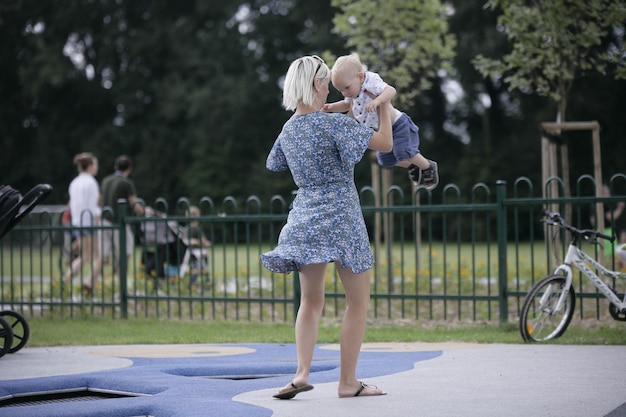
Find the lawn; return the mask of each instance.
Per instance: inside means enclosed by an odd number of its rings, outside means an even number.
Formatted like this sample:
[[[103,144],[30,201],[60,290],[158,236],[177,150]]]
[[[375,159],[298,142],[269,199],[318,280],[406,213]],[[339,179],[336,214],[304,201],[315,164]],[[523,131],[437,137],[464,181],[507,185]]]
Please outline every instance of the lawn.
[[[132,344],[185,344],[208,343],[294,343],[293,325],[289,323],[267,323],[236,321],[197,321],[146,319],[118,320],[89,317],[76,319],[28,318],[31,335],[28,346],[99,345]],[[402,322],[382,322],[371,321],[368,325],[365,342],[455,342],[478,343],[523,343],[515,322],[503,325],[467,322],[463,323],[424,322],[407,320]],[[626,345],[626,323],[610,321],[602,322],[595,320],[583,321],[575,320],[561,338],[550,342],[556,344],[583,344]],[[319,343],[338,343],[340,324],[338,320],[322,320],[319,336]]]

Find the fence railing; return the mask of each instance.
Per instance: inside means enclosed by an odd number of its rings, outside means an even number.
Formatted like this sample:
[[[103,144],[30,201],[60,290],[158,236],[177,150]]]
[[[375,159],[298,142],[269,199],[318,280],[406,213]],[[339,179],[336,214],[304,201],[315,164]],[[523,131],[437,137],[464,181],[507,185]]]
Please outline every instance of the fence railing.
[[[104,263],[93,292],[83,291],[82,284],[89,276],[88,265],[73,276],[66,276],[72,256],[71,229],[60,223],[60,211],[47,206],[36,210],[0,241],[0,309],[12,309],[31,316],[75,316],[86,314],[125,318],[142,317],[271,321],[292,321],[299,304],[298,274],[275,274],[263,269],[258,256],[275,245],[289,209],[289,201],[281,197],[273,197],[265,208],[256,196],[242,202],[229,197],[218,206],[208,197],[197,203],[201,214],[189,216],[190,201],[181,198],[172,209],[164,200],[158,200],[151,206],[157,214],[141,217],[123,217],[118,224],[97,226],[100,247],[110,244],[107,231],[123,231],[127,224],[135,232],[136,244],[131,256],[126,259],[124,232],[114,258]],[[576,197],[541,197],[530,181],[522,177],[512,184],[499,182],[493,187],[477,183],[466,196],[454,184],[440,188],[441,202],[435,202],[433,194],[420,189],[413,196],[394,186],[387,191],[388,205],[377,208],[372,190],[365,187],[361,192],[362,206],[376,259],[371,282],[371,318],[386,320],[420,320],[507,321],[516,319],[523,298],[533,283],[551,271],[555,263],[555,255],[563,257],[564,235],[554,245],[545,239],[540,210],[547,205],[569,213],[573,224],[590,227],[591,208],[598,203],[613,205],[626,198],[626,176],[620,174],[612,178],[613,197],[596,197],[593,178],[583,176],[576,184]],[[581,276],[577,276],[578,314],[580,318],[600,319],[608,313],[607,303]],[[325,317],[331,320],[341,316],[346,303],[338,276],[332,263],[327,270]],[[188,240],[196,233],[195,221],[207,240],[193,247]],[[606,264],[618,268],[613,257],[607,257]],[[606,223],[616,229],[618,219],[611,219]],[[601,258],[603,250],[597,247],[596,254]]]

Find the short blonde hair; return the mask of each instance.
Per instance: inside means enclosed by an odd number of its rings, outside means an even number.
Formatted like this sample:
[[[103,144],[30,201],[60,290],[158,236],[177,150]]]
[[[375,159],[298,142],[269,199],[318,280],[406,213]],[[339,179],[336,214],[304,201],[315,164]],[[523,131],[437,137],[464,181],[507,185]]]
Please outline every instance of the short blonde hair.
[[[339,74],[346,75],[355,75],[361,72],[365,72],[366,68],[361,62],[359,57],[357,53],[351,53],[350,55],[346,55],[338,57],[332,69],[332,76],[339,75]]]
[[[313,88],[313,83],[315,79],[328,79],[330,75],[330,70],[321,58],[314,56],[306,56],[297,59],[291,63],[285,78],[283,90],[283,105],[285,109],[294,111],[299,104],[312,105],[315,99],[315,91]]]

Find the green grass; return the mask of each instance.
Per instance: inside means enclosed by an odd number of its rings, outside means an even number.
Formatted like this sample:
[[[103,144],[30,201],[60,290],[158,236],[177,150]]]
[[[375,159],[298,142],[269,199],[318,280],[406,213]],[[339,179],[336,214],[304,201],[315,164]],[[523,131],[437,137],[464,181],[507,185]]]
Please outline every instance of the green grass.
[[[293,324],[249,321],[190,320],[133,318],[128,320],[101,318],[86,313],[78,318],[54,317],[28,317],[31,333],[28,346],[139,344],[216,343],[293,343]],[[485,244],[450,246],[435,244],[416,255],[414,245],[394,246],[392,259],[388,260],[383,250],[376,266],[380,271],[373,289],[384,294],[387,290],[387,275],[400,276],[409,289],[416,285],[422,295],[430,293],[430,276],[447,278],[449,292],[471,290],[475,280],[485,277],[493,277],[497,270],[497,253],[494,247]],[[486,322],[485,306],[479,302],[475,321],[466,321],[464,317],[473,317],[474,310],[464,310],[459,312],[457,321],[440,319],[445,308],[435,302],[434,320],[372,319],[365,337],[365,342],[455,342],[478,343],[523,343],[515,322],[501,326],[495,321]],[[626,345],[626,324],[607,319],[587,319],[582,321],[575,319],[563,337],[551,343],[566,344],[601,344]],[[530,286],[530,277],[538,278],[546,273],[545,254],[540,245],[521,244],[508,250],[509,285],[516,289],[517,279],[526,279],[519,289],[524,290]],[[218,281],[224,277],[237,276],[244,284],[248,276],[268,271],[258,270],[257,254],[238,253],[234,247],[213,247],[212,276]],[[7,250],[1,258],[3,276],[37,276],[49,274],[58,277],[58,255],[46,253],[30,258],[29,253],[21,253],[13,258]],[[325,319],[320,327],[319,343],[337,343],[339,335],[338,319]],[[30,282],[18,280],[17,293],[37,297],[38,293],[30,293]],[[276,285],[278,295],[291,286],[291,277],[279,278]],[[12,287],[5,282],[0,300],[9,300]],[[428,311],[420,312],[419,317],[429,317],[430,304],[426,301],[419,304]],[[389,307],[383,301],[379,301],[379,317],[384,316]],[[328,288],[334,291],[334,279],[329,268]],[[58,281],[51,281],[49,293],[42,296],[51,297],[57,289],[53,284]],[[393,317],[400,317],[398,305],[392,304]],[[142,285],[142,278],[134,277],[133,285]],[[414,312],[407,311],[404,317],[418,316]],[[247,263],[254,259],[254,269]],[[434,288],[433,293],[441,292],[441,288]],[[332,302],[328,300],[326,305],[332,307]],[[372,312],[376,303],[372,301]],[[256,313],[255,320],[262,315]],[[478,291],[486,291],[481,286]],[[449,302],[449,307],[457,304]]]
[[[165,344],[230,343],[294,343],[293,325],[288,323],[271,323],[223,321],[189,321],[150,319],[117,320],[89,317],[73,319],[27,318],[31,333],[27,347],[84,345]],[[504,325],[468,323],[444,323],[405,321],[400,323],[369,323],[366,333],[365,342],[454,342],[477,343],[523,343],[515,322]],[[549,343],[558,344],[587,344],[626,345],[626,323],[610,321],[603,323],[596,320],[574,321],[561,338]],[[338,343],[340,324],[336,321],[323,321],[320,327],[318,342],[323,343]]]

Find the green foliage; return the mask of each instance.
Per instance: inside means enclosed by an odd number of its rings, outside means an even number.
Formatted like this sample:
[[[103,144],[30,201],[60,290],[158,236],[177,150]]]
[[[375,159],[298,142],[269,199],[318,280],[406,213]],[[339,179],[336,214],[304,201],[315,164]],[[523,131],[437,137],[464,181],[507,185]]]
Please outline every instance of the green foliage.
[[[626,17],[626,5],[620,0],[573,0],[561,1],[545,0],[530,2],[523,0],[488,0],[486,6],[492,9],[502,9],[502,14],[498,19],[498,23],[511,43],[511,51],[504,56],[492,59],[479,54],[473,62],[477,69],[485,76],[500,78],[509,85],[509,89],[546,96],[563,106],[575,79],[579,76],[593,72],[605,74],[610,65],[617,63],[622,59],[624,50],[623,39],[614,36],[616,28],[621,27],[622,34]],[[623,61],[617,75],[622,76],[624,72]]]
[[[537,181],[540,166],[536,124],[546,119],[547,106],[538,97],[507,91],[502,82],[482,77],[470,63],[477,54],[499,59],[511,51],[504,34],[496,32],[495,10],[467,0],[421,1],[258,0],[153,2],[122,0],[66,0],[61,8],[54,2],[35,0],[3,0],[0,4],[0,98],[0,162],[2,181],[24,191],[39,182],[49,182],[56,189],[46,202],[57,205],[67,201],[67,186],[77,171],[71,160],[77,152],[92,151],[100,158],[100,179],[111,171],[115,156],[127,152],[135,162],[133,176],[140,196],[150,204],[159,196],[172,204],[179,198],[209,196],[220,206],[223,197],[257,195],[264,201],[276,193],[289,199],[294,185],[288,172],[274,173],[265,170],[265,157],[289,113],[280,107],[281,81],[292,59],[308,54],[341,55],[356,50],[367,64],[398,88],[402,107],[419,124],[423,153],[440,163],[441,183],[469,184],[528,176]],[[607,173],[621,170],[626,143],[622,139],[626,84],[587,71],[574,83],[569,108],[574,118],[599,120],[602,129],[603,165]],[[605,33],[595,52],[609,53],[613,64],[625,54],[617,33]],[[572,176],[592,172],[587,167],[588,149],[572,149],[573,167],[583,167]],[[355,168],[358,187],[371,184],[368,158]],[[462,96],[457,103],[448,102],[443,90],[450,79],[458,82]],[[394,169],[394,182],[408,191],[409,186],[404,169]],[[492,104],[487,110],[480,102],[485,95]],[[611,22],[616,14],[607,12],[601,18]],[[349,25],[349,16],[357,17],[357,25]],[[587,28],[596,18],[578,24]],[[440,70],[448,71],[445,77],[435,76]],[[331,89],[331,101],[340,95]]]
[[[67,199],[67,185],[77,172],[71,162],[74,154],[90,150],[100,158],[101,177],[111,172],[114,158],[121,153],[129,154],[135,161],[133,174],[140,196],[149,203],[162,196],[172,203],[181,196],[195,198],[208,195],[218,200],[229,195],[270,194],[290,190],[293,184],[285,179],[282,191],[266,179],[270,174],[265,168],[265,157],[288,114],[280,106],[279,80],[293,57],[311,52],[316,43],[330,48],[336,43],[330,31],[332,11],[328,4],[305,2],[286,3],[259,1],[208,2],[188,0],[178,2],[92,1],[72,0],[62,7],[32,0],[3,2],[0,8],[0,32],[6,41],[0,51],[3,68],[0,78],[3,99],[13,104],[0,106],[0,164],[5,170],[4,181],[22,189],[37,182],[50,182],[56,189],[49,201],[60,203]]]
[[[358,53],[370,70],[378,72],[398,90],[397,101],[402,105],[407,105],[420,93],[431,88],[433,79],[441,69],[451,71],[451,61],[455,56],[456,39],[454,35],[449,33],[445,6],[438,0],[389,0],[385,1],[373,0],[332,0],[332,5],[339,8],[340,12],[333,19],[335,26],[334,31],[347,39],[346,46]]]

